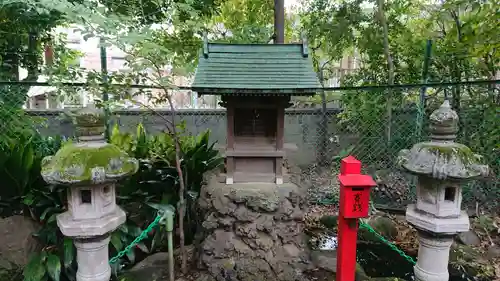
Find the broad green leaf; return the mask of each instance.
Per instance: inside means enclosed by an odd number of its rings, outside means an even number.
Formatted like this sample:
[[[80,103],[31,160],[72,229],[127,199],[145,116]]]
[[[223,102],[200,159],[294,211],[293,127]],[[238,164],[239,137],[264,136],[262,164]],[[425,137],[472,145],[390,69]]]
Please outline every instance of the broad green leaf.
[[[31,256],[28,263],[25,267],[23,271],[24,281],[39,281],[45,276],[47,271],[46,270],[45,264],[46,260],[46,252],[42,252]]]
[[[121,251],[123,248],[123,246],[121,238],[121,233],[120,233],[116,231],[112,233],[110,240],[111,244],[112,244],[116,251]]]
[[[31,193],[28,194],[28,195],[24,197],[23,201],[23,205],[24,204],[28,206],[31,206],[34,202],[35,199],[33,194]]]
[[[139,243],[135,246],[141,250],[141,251],[145,253],[149,253],[150,252],[146,246],[143,242],[141,242]]]
[[[61,272],[61,263],[59,257],[55,255],[51,254],[47,257],[46,266],[46,268],[48,273],[50,277],[53,281],[58,281],[60,280]]]
[[[135,249],[133,248],[127,252],[126,255],[130,262],[133,264],[135,263]]]
[[[121,265],[120,261],[117,261],[117,262],[110,265],[111,267],[112,274],[113,276],[117,276],[120,271]]]
[[[69,268],[71,266],[74,259],[75,253],[74,245],[72,239],[65,237],[63,242],[64,258],[64,266],[65,268]]]
[[[123,224],[119,226],[118,229],[120,231],[124,233],[124,234],[128,234],[129,232],[128,228],[126,224]]]
[[[47,225],[48,224],[52,223],[56,221],[57,217],[58,214],[52,214],[47,221]]]

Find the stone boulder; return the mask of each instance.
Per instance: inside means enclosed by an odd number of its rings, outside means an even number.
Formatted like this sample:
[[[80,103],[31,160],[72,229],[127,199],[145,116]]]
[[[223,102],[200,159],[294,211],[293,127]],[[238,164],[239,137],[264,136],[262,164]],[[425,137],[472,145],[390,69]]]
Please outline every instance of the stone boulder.
[[[125,273],[120,276],[120,281],[141,281],[145,280],[150,281],[162,281],[167,280],[168,272],[168,253],[164,252],[160,252],[149,256],[140,262],[135,265]]]
[[[472,230],[468,230],[470,231],[459,233],[457,236],[457,240],[461,243],[465,245],[473,246],[477,246],[481,244],[481,241],[478,235]]]
[[[201,265],[205,268],[215,280],[239,281],[272,280],[281,281],[307,280],[302,273],[311,266],[306,237],[304,233],[303,212],[305,196],[300,190],[298,186],[290,183],[281,185],[258,183],[253,183],[226,185],[213,181],[202,189],[199,200],[200,209],[203,216],[202,231],[200,232],[198,253]]]
[[[0,268],[11,270],[17,267],[22,268],[28,263],[29,256],[34,252],[41,250],[41,246],[33,236],[32,234],[40,230],[40,225],[28,217],[18,215],[0,219],[0,235],[1,239],[0,248]]]
[[[337,269],[337,251],[333,250],[315,250],[311,252],[311,258],[313,263],[316,268],[320,269],[325,270],[332,273],[336,273]],[[370,278],[359,264],[356,264],[355,281],[361,281],[370,279]]]
[[[393,220],[387,217],[383,216],[373,216],[368,219],[366,223],[371,227],[379,234],[388,240],[394,240],[398,234],[398,230]],[[374,234],[365,228],[360,227],[359,232],[359,240],[362,241],[381,243],[383,242]]]

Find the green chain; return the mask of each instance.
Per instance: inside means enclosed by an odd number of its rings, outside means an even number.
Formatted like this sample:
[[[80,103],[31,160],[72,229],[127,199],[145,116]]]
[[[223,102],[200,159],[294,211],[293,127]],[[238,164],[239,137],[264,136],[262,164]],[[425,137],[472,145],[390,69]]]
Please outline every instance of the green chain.
[[[162,220],[163,216],[159,213],[155,219],[138,237],[133,240],[131,244],[128,245],[125,249],[121,251],[114,257],[109,260],[109,264],[113,264],[115,263],[121,258],[125,255],[135,246],[147,237],[149,232],[156,226],[157,226],[160,221]]]
[[[399,254],[406,259],[406,260],[415,265],[416,263],[416,261],[410,256],[409,256],[392,243],[389,241],[384,237],[378,233],[369,225],[365,223],[360,221],[360,227],[367,229],[367,230],[373,234],[379,239],[387,245],[393,250]]]

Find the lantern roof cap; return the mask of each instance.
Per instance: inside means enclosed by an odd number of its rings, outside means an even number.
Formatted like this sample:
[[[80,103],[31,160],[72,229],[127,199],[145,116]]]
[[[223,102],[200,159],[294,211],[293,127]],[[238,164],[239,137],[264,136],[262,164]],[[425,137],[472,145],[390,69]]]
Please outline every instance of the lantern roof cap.
[[[78,111],[75,116],[77,131],[79,138],[79,142],[70,142],[65,144],[59,149],[55,155],[46,157],[42,161],[41,174],[45,181],[52,184],[56,184],[72,186],[79,185],[95,185],[109,182],[113,182],[137,172],[138,168],[138,161],[134,158],[129,157],[127,153],[115,145],[106,143],[102,135],[105,129],[105,120],[103,111],[92,106],[89,106]]]
[[[429,130],[431,134],[431,139],[436,140],[455,140],[458,130],[458,126],[459,118],[457,113],[452,109],[448,100],[445,100],[443,104],[436,110],[431,114],[429,118],[430,123]]]
[[[431,135],[430,141],[417,143],[410,149],[405,149],[399,152],[397,162],[400,167],[412,174],[428,176],[433,178],[442,180],[447,179],[464,180],[471,179],[481,176],[487,176],[489,172],[488,166],[482,164],[482,156],[472,152],[470,148],[465,145],[455,142],[459,119],[457,114],[450,106],[449,101],[445,101],[441,106],[430,115],[430,124],[429,128]]]

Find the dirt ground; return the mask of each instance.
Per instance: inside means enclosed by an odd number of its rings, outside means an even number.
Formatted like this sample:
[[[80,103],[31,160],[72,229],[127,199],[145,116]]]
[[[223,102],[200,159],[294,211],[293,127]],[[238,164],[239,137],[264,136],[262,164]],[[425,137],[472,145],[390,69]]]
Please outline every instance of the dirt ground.
[[[465,238],[460,238],[464,236],[458,236],[456,240],[458,244],[462,245],[473,252],[488,267],[481,267],[481,270],[493,271],[496,276],[495,281],[500,281],[500,216],[493,214],[482,214],[479,216],[470,218],[471,226],[471,231],[465,235]],[[384,212],[383,216],[390,218],[397,230],[397,235],[390,242],[406,253],[412,256],[417,256],[419,244],[417,237],[417,232],[411,225],[406,222],[405,216],[400,214],[394,215]],[[305,215],[306,225],[312,228],[320,227],[319,218],[326,215],[333,216],[339,215],[337,207],[333,205],[325,206],[318,205],[311,207],[309,213]],[[465,240],[470,240],[471,238],[465,239],[472,236],[472,241],[478,237],[478,242],[462,241]],[[467,259],[463,263],[471,263]]]

